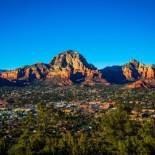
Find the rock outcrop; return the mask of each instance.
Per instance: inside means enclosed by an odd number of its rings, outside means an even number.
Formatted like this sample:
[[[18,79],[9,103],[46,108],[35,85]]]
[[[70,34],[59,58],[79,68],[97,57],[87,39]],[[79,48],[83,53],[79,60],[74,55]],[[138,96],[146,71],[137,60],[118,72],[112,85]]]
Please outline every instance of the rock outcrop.
[[[127,85],[127,86],[124,87],[128,89],[134,89],[145,88],[149,89],[147,88],[155,88],[155,79],[141,79],[137,81]]]
[[[155,66],[153,65],[145,65],[141,63],[136,60],[133,60],[131,61],[127,64],[123,66],[123,70],[124,76],[125,76],[127,80],[137,80],[141,78],[148,79],[150,79],[155,78]]]
[[[22,68],[17,68],[19,69],[9,71],[1,72],[0,75],[1,78],[9,80],[26,80],[31,81],[35,79],[39,79],[38,80],[45,78],[48,71],[49,67],[47,64],[39,63],[29,66],[26,66]]]
[[[57,77],[63,81],[66,81],[67,84],[71,84],[87,82],[102,83],[108,85],[108,82],[106,81],[102,78],[102,74],[97,70],[97,68],[87,62],[85,58],[80,54],[77,52],[75,52],[70,50],[65,52],[64,52],[55,57],[54,58],[50,63],[51,68],[47,75],[47,79],[51,79]]]
[[[101,71],[107,81],[111,83],[117,84],[121,84],[125,83],[132,82],[136,81],[140,79],[155,79],[155,66],[153,65],[145,65],[141,63],[134,59],[135,60],[132,60],[128,63],[122,66],[119,66],[107,67]]]

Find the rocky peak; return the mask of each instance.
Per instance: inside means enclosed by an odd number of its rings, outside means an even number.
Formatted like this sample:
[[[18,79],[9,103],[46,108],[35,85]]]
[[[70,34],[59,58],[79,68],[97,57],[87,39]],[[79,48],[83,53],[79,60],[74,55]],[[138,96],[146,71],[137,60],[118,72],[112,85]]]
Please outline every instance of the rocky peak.
[[[108,67],[102,70],[101,69],[103,76],[104,74],[105,79],[111,83],[115,83],[118,84],[122,83],[133,82],[142,78],[145,79],[155,79],[155,66],[153,65],[146,65],[134,59],[121,66],[118,66]]]
[[[139,65],[140,63],[138,60],[134,59],[132,59],[132,61],[131,59],[129,63],[136,65]]]
[[[154,65],[147,65],[143,64],[138,61],[134,59],[134,60],[131,61],[127,64],[123,66],[123,70],[125,77],[129,80],[138,80],[140,78],[145,78],[143,79],[147,78],[145,79],[155,78],[155,69]]]
[[[89,64],[88,63],[84,57],[76,51],[70,50],[66,51],[61,53],[52,60],[50,64],[54,69],[65,69],[80,70],[84,70],[85,68],[92,69],[96,70],[96,69],[93,65]]]
[[[126,79],[130,81],[131,79],[131,81],[136,80],[140,77],[139,70],[140,64],[141,66],[140,62],[135,59],[132,60],[128,62],[130,63],[128,63],[124,65],[123,65],[122,69],[123,67],[123,73],[126,78]]]
[[[128,63],[124,65],[124,67],[128,67],[132,69],[133,68],[137,68],[137,69],[141,66],[145,66],[137,60],[136,59],[132,59],[132,60],[128,62]]]
[[[59,54],[58,56],[54,57],[50,64],[51,67],[49,72],[48,73],[47,77],[48,79],[52,79],[56,77],[59,77],[60,84],[62,80],[64,85],[64,83],[69,84],[76,83],[80,83],[89,82],[87,83],[98,82],[107,83],[102,77],[102,75],[93,65],[89,64],[86,60],[81,54],[76,51],[70,50],[66,51],[65,51]]]

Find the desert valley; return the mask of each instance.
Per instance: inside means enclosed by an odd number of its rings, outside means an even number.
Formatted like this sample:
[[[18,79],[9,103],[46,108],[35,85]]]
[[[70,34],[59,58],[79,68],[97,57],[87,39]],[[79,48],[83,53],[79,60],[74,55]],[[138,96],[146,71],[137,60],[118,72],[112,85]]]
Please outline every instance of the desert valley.
[[[35,154],[54,154],[58,155],[65,154],[77,155],[96,154],[146,154],[155,154],[155,134],[154,130],[155,124],[155,69],[154,65],[146,65],[137,61],[135,59],[121,66],[106,67],[102,69],[98,69],[93,65],[88,63],[86,59],[79,53],[75,51],[69,50],[61,53],[52,59],[50,63],[38,63],[13,70],[2,70],[0,73],[0,154],[7,155]]]

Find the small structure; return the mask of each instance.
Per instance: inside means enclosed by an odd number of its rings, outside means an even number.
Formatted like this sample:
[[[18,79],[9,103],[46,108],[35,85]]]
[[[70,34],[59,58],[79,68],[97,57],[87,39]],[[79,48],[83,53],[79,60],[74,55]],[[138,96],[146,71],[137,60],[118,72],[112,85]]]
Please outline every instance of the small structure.
[[[1,99],[0,100],[0,108],[5,108],[6,107],[6,103]]]
[[[64,109],[63,112],[67,114],[71,113],[71,110],[69,109]]]
[[[113,103],[111,102],[105,102],[101,104],[100,107],[101,110],[108,110],[108,109],[113,107]]]

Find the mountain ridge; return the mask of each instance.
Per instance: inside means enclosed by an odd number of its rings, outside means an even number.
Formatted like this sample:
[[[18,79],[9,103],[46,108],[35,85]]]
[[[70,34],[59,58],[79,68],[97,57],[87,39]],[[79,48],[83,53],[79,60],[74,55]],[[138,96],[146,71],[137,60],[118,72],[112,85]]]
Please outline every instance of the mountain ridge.
[[[117,84],[127,84],[133,82],[135,82],[141,79],[155,79],[155,65],[146,65],[134,59],[123,65],[117,66],[106,67],[102,69],[98,69],[93,65],[88,63],[84,56],[79,53],[79,52],[71,50],[67,50],[62,52],[53,58],[48,64],[44,63],[37,63],[32,65],[28,65],[23,67],[20,67],[14,70],[5,70],[0,71],[0,77],[1,81],[5,81],[6,82],[3,82],[8,84],[13,82],[14,85],[17,81],[30,82],[37,80],[44,81],[42,80],[48,81],[57,85],[63,86],[67,85],[80,84],[93,84],[100,83],[104,85]]]
[[[18,69],[2,72],[0,74],[0,78],[10,80],[8,81],[23,80],[29,81],[40,80],[48,80],[52,81],[56,84],[61,85],[68,85],[84,83],[102,83],[108,86],[108,82],[107,81],[103,79],[101,74],[97,68],[91,64],[89,64],[85,58],[79,53],[75,51],[69,50],[68,50],[59,54],[52,59],[49,64],[41,63],[39,63],[31,65],[24,67],[16,68]]]
[[[130,82],[133,82],[142,79],[154,79],[155,77],[155,69],[154,65],[146,65],[134,59],[125,64],[120,66],[105,67],[105,68],[101,70],[102,74],[105,75],[107,81],[111,83],[118,84],[122,84]]]

